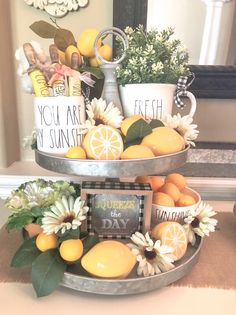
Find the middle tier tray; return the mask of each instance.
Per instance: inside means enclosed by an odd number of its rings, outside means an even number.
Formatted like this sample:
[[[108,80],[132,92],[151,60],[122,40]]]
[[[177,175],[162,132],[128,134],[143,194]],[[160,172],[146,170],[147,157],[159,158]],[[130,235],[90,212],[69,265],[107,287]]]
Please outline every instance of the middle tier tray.
[[[97,177],[97,176],[114,178],[117,177],[134,177],[140,175],[150,175],[159,174],[180,167],[186,163],[189,147],[188,145],[185,149],[177,153],[150,158],[143,159],[121,160],[91,160],[87,159],[85,160],[71,159],[45,153],[35,149],[35,161],[43,168],[56,172],[70,175],[89,176]]]

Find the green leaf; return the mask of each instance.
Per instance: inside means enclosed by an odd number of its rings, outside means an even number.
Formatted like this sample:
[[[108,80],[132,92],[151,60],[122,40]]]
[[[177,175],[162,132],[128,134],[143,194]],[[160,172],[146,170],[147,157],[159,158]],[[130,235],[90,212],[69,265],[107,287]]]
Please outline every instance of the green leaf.
[[[82,239],[83,245],[83,255],[87,253],[91,248],[99,242],[99,239],[97,235],[91,235],[87,236],[83,241]]]
[[[151,133],[152,133],[152,129],[148,123],[143,119],[139,119],[130,126],[127,132],[125,139],[125,143],[134,141],[134,140],[139,138],[141,139],[147,135]]]
[[[43,38],[54,38],[55,34],[56,34],[57,28],[49,23],[42,20],[38,21],[37,21],[30,25],[30,29],[39,36]]]
[[[127,149],[129,146],[136,145],[140,144],[142,140],[141,138],[137,138],[129,142],[125,142],[124,145],[124,149]]]
[[[42,215],[44,211],[43,209],[37,206],[36,206],[31,209],[31,213],[34,217],[38,218],[37,217],[43,216]]]
[[[30,266],[33,262],[41,253],[42,252],[38,250],[35,244],[35,241],[36,237],[34,237],[24,241],[24,242],[17,251],[12,259],[11,263],[11,267],[19,267]]]
[[[149,124],[152,129],[159,127],[165,126],[164,125],[162,121],[157,119],[153,119]]]
[[[99,79],[103,79],[104,77],[104,75],[100,68],[86,66],[82,66],[79,70],[82,72],[90,72],[95,78]]]
[[[57,288],[61,281],[67,265],[60,257],[57,249],[52,249],[54,250],[49,250],[44,252],[39,255],[33,263],[31,277],[32,275],[32,283],[38,297],[49,295],[51,293]]]
[[[66,240],[71,239],[79,239],[80,237],[80,228],[78,227],[77,229],[73,230],[72,229],[70,230],[65,231],[65,233],[61,233],[61,231],[57,232],[57,236],[59,237],[59,243],[60,243]]]
[[[72,45],[76,46],[76,43],[73,35],[71,31],[64,29],[60,29],[62,28],[58,29],[57,28],[54,38],[54,42],[58,49],[64,52],[68,46]]]
[[[33,222],[34,218],[30,212],[21,212],[14,214],[9,217],[7,222],[6,227],[7,231],[9,232],[9,231],[14,229],[19,230],[23,229],[25,225],[26,225]]]

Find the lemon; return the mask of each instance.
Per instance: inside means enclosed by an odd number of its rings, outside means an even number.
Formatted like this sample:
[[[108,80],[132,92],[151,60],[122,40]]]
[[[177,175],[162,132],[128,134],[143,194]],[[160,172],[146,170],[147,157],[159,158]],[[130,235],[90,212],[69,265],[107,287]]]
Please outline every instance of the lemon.
[[[77,48],[78,47],[76,47],[73,45],[69,45],[66,49],[65,53],[65,57],[66,65],[71,66],[71,57],[73,53],[77,53],[79,56],[79,66],[81,63],[81,58],[80,53]]]
[[[39,250],[43,252],[47,250],[52,249],[57,247],[57,236],[54,234],[46,235],[48,234],[41,233],[37,236],[36,241],[36,246]]]
[[[185,231],[182,225],[177,222],[166,221],[166,222],[159,223],[159,224],[155,226],[151,233],[154,238],[160,240],[162,245],[166,245],[171,247],[174,249],[173,254],[176,258],[176,260],[178,260],[182,258],[186,252],[187,250],[187,245],[188,243]]]
[[[107,125],[100,125],[93,128],[86,134],[83,142],[83,146],[85,150],[88,157],[89,158],[97,160],[115,160],[119,159],[121,154],[123,151],[123,141],[121,136],[117,129]]]
[[[65,156],[68,158],[81,159],[86,159],[86,154],[84,149],[80,146],[75,146],[70,148],[69,147],[68,151],[67,151]]]
[[[126,245],[118,241],[112,240],[104,241],[97,244],[85,254],[82,258],[81,263],[83,268],[88,272],[93,275],[98,277],[109,278],[126,278],[133,268],[136,262],[136,258],[134,255]]]
[[[77,260],[82,256],[83,252],[83,244],[81,240],[79,239],[69,239],[62,242],[59,249],[60,254],[63,259],[69,262],[73,262]]]
[[[156,156],[158,156],[170,154],[175,153],[181,151],[184,147],[184,140],[182,136],[177,132],[173,129],[168,127],[156,127],[152,133],[144,137],[141,144],[145,145],[151,149]]]
[[[99,32],[97,29],[93,28],[90,28],[85,30],[79,35],[77,43],[77,47],[79,51],[81,54],[82,55],[86,57],[92,57],[95,55],[94,48],[94,43],[97,36]],[[102,44],[102,43],[101,39],[99,39],[98,44],[98,49]]]
[[[112,57],[112,48],[108,45],[106,44],[104,45],[99,48],[98,49],[99,54],[102,56],[105,60],[110,61]],[[103,63],[95,57],[91,57],[89,60],[91,66],[97,67]]]
[[[126,136],[127,132],[129,128],[132,124],[140,119],[143,119],[143,116],[141,115],[133,115],[131,116],[126,118],[122,121],[121,125],[121,129],[122,133]]]
[[[61,64],[66,65],[66,61],[65,52],[62,51],[58,49],[59,59],[59,60]]]
[[[123,151],[120,158],[123,159],[139,159],[146,158],[155,157],[155,156],[151,150],[147,147],[143,145],[133,145],[127,148],[127,149]]]

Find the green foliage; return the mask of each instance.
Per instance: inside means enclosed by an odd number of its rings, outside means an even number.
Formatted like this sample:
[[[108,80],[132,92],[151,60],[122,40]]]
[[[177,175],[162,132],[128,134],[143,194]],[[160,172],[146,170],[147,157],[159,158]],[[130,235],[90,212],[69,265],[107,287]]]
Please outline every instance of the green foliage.
[[[128,37],[129,47],[126,51],[126,57],[122,62],[120,68],[117,68],[117,76],[119,84],[123,85],[131,83],[171,83],[176,84],[179,76],[188,74],[188,53],[182,46],[180,41],[176,39],[172,39],[174,32],[173,28],[168,28],[160,32],[154,29],[147,32],[143,30],[143,26],[140,26],[135,29],[128,27],[124,30]],[[120,55],[123,48],[122,42],[118,42],[118,55]]]
[[[149,125],[153,130],[155,128],[164,126],[163,122],[162,121],[157,119],[153,119],[149,124]]]
[[[67,265],[60,257],[57,249],[52,249],[54,250],[49,250],[40,254],[32,264],[32,274],[31,272],[32,279],[32,283],[38,297],[49,295],[51,293],[57,288],[61,281]]]
[[[33,262],[40,254],[41,253],[37,248],[35,244],[35,241],[36,237],[34,237],[24,241],[24,242],[17,251],[12,259],[11,263],[11,267],[21,267],[30,266]]]
[[[145,120],[141,119],[139,119],[130,126],[124,139],[125,149],[130,146],[133,145],[140,144],[143,138],[144,137],[152,132],[152,128],[150,126]]]
[[[6,224],[6,228],[8,232],[14,229],[19,230],[20,230],[26,225],[32,223],[34,218],[33,217],[30,212],[26,211],[21,211],[21,212],[13,214],[9,216]]]

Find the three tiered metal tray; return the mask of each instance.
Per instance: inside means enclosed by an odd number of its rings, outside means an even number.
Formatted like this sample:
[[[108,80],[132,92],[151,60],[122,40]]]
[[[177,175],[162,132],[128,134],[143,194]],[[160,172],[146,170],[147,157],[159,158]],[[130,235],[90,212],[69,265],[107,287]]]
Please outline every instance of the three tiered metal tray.
[[[185,164],[189,147],[186,147],[183,151],[173,154],[157,157],[144,159],[107,161],[101,160],[83,160],[69,159],[54,155],[49,154],[36,150],[35,155],[36,162],[42,167],[49,170],[65,174],[90,177],[100,177],[111,178],[134,177],[140,175],[149,175],[158,174],[175,169]],[[195,247],[189,246],[185,255],[182,259],[175,264],[175,268],[167,272],[152,276],[146,277],[138,277],[134,271],[130,274],[128,278],[120,280],[118,279],[109,280],[90,277],[82,272],[78,267],[65,272],[61,285],[79,291],[99,294],[112,295],[121,295],[134,294],[146,292],[166,286],[176,281],[189,273],[193,266],[197,263],[202,243],[202,239],[198,238]]]

